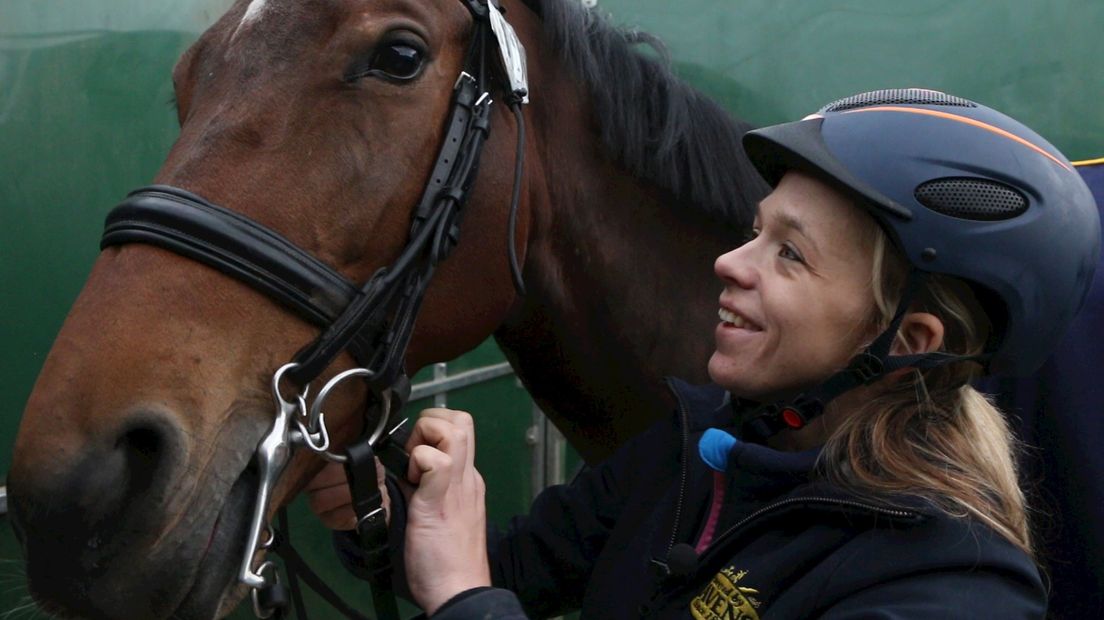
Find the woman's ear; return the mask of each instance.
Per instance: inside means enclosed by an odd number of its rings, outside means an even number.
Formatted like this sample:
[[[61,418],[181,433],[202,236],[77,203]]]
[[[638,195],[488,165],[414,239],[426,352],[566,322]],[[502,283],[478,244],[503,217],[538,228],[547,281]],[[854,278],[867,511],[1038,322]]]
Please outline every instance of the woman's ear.
[[[941,320],[933,314],[922,312],[910,312],[903,317],[897,336],[891,348],[891,355],[900,355],[933,352],[939,350],[943,343],[944,331],[944,326]]]

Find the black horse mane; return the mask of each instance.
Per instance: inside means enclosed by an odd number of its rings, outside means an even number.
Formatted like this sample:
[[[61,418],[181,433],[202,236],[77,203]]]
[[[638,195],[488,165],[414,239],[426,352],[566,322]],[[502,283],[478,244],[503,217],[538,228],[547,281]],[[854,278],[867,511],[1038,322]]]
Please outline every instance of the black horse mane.
[[[749,225],[759,199],[765,195],[767,187],[748,160],[741,145],[741,137],[752,126],[728,114],[719,105],[675,76],[662,43],[652,35],[611,25],[597,10],[584,8],[579,0],[525,0],[527,5],[542,16],[545,33],[567,67],[587,88],[605,147],[632,174],[670,192],[678,203],[693,205],[713,217],[742,225]],[[648,46],[657,53],[647,54],[642,46]]]

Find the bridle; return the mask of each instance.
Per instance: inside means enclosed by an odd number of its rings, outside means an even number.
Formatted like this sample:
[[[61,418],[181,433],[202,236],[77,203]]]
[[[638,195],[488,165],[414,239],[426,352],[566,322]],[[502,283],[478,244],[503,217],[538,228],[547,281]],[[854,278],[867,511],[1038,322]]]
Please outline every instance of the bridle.
[[[405,477],[405,456],[392,438],[398,428],[393,421],[409,395],[409,380],[405,373],[405,355],[419,309],[436,266],[456,247],[463,211],[490,128],[488,45],[497,46],[505,98],[517,121],[518,143],[508,229],[508,256],[516,288],[523,293],[514,240],[523,166],[524,126],[520,106],[529,101],[524,48],[496,5],[484,0],[461,0],[473,16],[473,30],[463,69],[455,83],[446,131],[427,185],[413,212],[408,242],[396,260],[359,286],[267,227],[180,188],[158,185],[137,189],[108,214],[100,249],[131,243],[151,244],[206,264],[266,294],[324,331],[273,374],[271,388],[277,411],[272,426],[259,443],[255,455],[259,480],[248,539],[238,579],[252,590],[255,613],[262,618],[281,613],[288,605],[287,591],[279,582],[274,561],[268,560],[253,570],[256,551],[269,548],[279,536],[266,522],[271,493],[295,448],[305,448],[329,460],[344,463],[350,480],[360,540],[373,567],[369,576],[378,613],[397,615],[392,595],[388,603],[390,573],[386,546],[387,532],[374,464],[377,452],[389,469]],[[332,452],[323,406],[335,387],[351,378],[367,381],[370,397],[361,437],[340,453]],[[311,399],[308,386],[346,349],[359,366],[336,375]],[[289,383],[301,387],[293,397],[285,397],[281,387]]]

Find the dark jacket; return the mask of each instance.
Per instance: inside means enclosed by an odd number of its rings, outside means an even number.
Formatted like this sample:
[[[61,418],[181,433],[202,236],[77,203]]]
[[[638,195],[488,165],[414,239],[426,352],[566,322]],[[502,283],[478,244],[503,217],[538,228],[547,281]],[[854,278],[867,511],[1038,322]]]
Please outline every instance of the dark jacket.
[[[443,606],[433,618],[498,618],[552,615],[579,608],[584,618],[1008,618],[1042,618],[1047,596],[1031,559],[992,530],[968,519],[951,518],[917,500],[902,499],[889,504],[860,499],[809,478],[817,453],[783,453],[753,444],[738,444],[725,474],[712,471],[698,455],[698,438],[710,427],[732,431],[734,416],[725,393],[717,387],[695,388],[672,381],[680,403],[679,413],[628,443],[609,460],[582,473],[572,484],[550,488],[537,498],[528,517],[514,518],[505,532],[493,532],[488,546],[495,588],[466,592]],[[704,535],[711,540],[699,556],[692,548]],[[712,536],[705,531],[712,515]],[[716,507],[712,498],[723,495]]]

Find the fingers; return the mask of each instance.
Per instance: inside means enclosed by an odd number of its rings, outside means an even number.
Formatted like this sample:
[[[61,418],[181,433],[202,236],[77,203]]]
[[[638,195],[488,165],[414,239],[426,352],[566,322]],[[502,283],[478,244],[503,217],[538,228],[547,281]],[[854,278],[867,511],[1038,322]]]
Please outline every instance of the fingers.
[[[316,513],[316,515],[323,526],[331,530],[342,531],[348,531],[356,528],[357,519],[355,513],[349,508],[344,508],[322,513]]]
[[[327,528],[338,530],[347,530],[355,528],[356,518],[352,506],[351,494],[344,469],[340,464],[330,463],[323,467],[308,483],[305,488],[308,495],[308,505],[310,509]]]
[[[424,418],[419,420],[411,437],[410,447],[411,461],[407,475],[411,483],[420,485],[424,474],[431,471],[438,472],[445,470],[450,476],[449,482],[459,483],[463,475],[463,466],[467,461],[468,446],[467,432],[443,420],[434,418]],[[439,456],[448,456],[447,460],[442,460]],[[415,459],[415,454],[421,455]],[[455,462],[458,466],[452,467]]]
[[[413,456],[418,447],[429,447],[450,456],[448,467],[452,482],[459,483],[469,470],[474,470],[474,424],[470,414],[465,412],[437,408],[424,410],[413,430],[406,449],[411,453],[412,459],[407,476],[413,484],[421,484],[422,475],[436,467],[439,472],[443,463],[436,458],[423,453],[420,463],[415,463]]]
[[[453,410],[445,408],[429,408],[421,411],[421,418],[441,419],[465,431],[468,439],[467,445],[469,455],[474,458],[475,449],[474,441],[475,437],[474,426],[474,421],[472,417],[468,412],[459,410]],[[466,465],[472,465],[472,462],[467,462]]]
[[[333,486],[308,492],[308,503],[312,512],[319,515],[347,506],[351,506],[351,495],[348,486]]]
[[[418,445],[411,451],[411,462],[412,478],[416,472],[418,488],[415,493],[424,501],[436,504],[442,503],[455,479],[454,474],[454,469],[458,470],[461,468],[453,468],[454,460],[450,455],[427,445]]]
[[[347,476],[343,465],[339,463],[331,463],[326,464],[308,483],[305,488],[306,492],[311,492],[330,487],[347,485]]]
[[[482,500],[482,479],[474,468],[474,426],[471,416],[465,412],[437,408],[425,410],[414,429],[407,447],[411,454],[411,463],[407,476],[410,481],[421,486],[417,491],[424,503],[441,506],[452,488],[464,494],[475,490],[474,496]],[[352,505],[352,496],[344,466],[329,462],[306,485],[309,507],[328,528],[335,529],[353,529],[357,521]],[[384,507],[390,517],[390,504],[382,465],[377,458],[375,465]],[[410,500],[412,490],[404,489]]]
[[[486,545],[485,485],[474,465],[474,427],[471,416],[464,412],[445,409],[430,409],[423,412],[414,429],[407,447],[411,457],[409,479],[418,484],[408,502],[405,557],[410,589],[415,600],[431,613],[459,591],[491,584]]]
[[[349,530],[354,528],[357,520],[352,504],[352,493],[347,481],[347,476],[343,465],[335,463],[328,463],[308,483],[305,488],[308,495],[308,504],[310,509],[327,528],[338,530]],[[380,461],[375,459],[375,468],[380,491],[382,504],[389,518],[390,514],[390,498],[384,481],[385,471]]]

